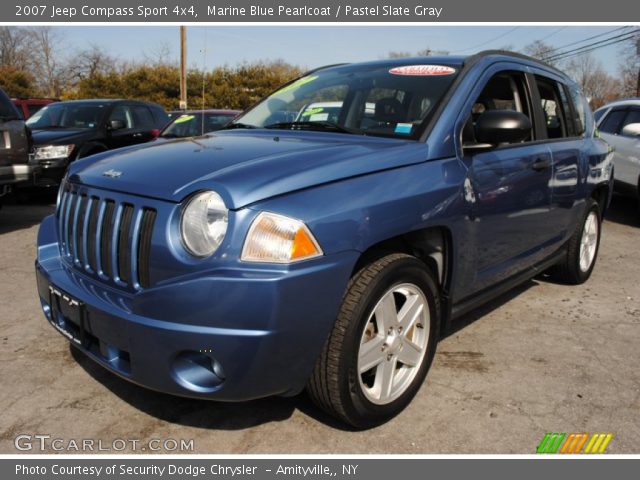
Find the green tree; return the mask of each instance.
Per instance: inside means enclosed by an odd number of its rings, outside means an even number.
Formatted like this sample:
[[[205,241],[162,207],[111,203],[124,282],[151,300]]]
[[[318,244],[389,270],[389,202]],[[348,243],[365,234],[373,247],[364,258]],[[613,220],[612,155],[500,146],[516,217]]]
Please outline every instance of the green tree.
[[[0,87],[11,97],[32,97],[37,96],[37,91],[33,84],[33,78],[29,73],[10,66],[0,66]]]

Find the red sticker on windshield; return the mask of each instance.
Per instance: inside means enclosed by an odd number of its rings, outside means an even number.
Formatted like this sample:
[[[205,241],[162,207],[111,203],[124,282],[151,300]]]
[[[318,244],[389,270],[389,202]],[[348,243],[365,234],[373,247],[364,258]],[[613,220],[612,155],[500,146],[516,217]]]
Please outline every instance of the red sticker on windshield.
[[[439,65],[411,65],[409,66],[402,66],[393,68],[389,70],[389,73],[397,75],[418,76],[432,76],[449,75],[454,74],[456,70],[451,67]]]

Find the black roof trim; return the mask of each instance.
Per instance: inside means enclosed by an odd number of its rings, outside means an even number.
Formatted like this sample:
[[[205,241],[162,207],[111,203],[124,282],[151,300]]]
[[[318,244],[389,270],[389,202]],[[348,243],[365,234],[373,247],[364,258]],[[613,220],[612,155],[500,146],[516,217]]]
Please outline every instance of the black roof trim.
[[[564,77],[568,77],[564,72],[544,61],[521,53],[505,50],[484,50],[470,56],[465,59],[464,66],[470,65],[485,57],[497,55],[510,57],[526,61],[540,65]]]

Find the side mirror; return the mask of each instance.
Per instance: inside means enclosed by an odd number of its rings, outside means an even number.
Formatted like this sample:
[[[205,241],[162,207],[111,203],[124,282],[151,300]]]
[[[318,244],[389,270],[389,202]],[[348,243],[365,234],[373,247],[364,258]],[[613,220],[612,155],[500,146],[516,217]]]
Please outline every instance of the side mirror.
[[[481,143],[495,145],[503,143],[518,143],[528,138],[531,132],[532,126],[531,122],[528,117],[519,112],[511,110],[488,110],[483,113],[477,118],[475,128],[475,135],[476,141]]]
[[[124,129],[126,126],[125,122],[121,120],[111,120],[108,125],[110,130],[117,130]]]
[[[625,136],[636,137],[640,137],[640,123],[632,123],[625,126],[624,126],[621,132],[621,134]]]

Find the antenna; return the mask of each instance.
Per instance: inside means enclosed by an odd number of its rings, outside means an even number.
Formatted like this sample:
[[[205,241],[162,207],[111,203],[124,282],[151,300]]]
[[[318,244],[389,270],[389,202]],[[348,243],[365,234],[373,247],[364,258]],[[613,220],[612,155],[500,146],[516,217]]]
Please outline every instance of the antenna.
[[[186,70],[187,66],[186,31],[186,26],[180,26],[180,97],[179,108],[183,110],[187,109],[187,87]]]

